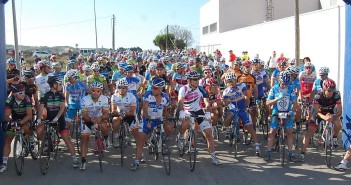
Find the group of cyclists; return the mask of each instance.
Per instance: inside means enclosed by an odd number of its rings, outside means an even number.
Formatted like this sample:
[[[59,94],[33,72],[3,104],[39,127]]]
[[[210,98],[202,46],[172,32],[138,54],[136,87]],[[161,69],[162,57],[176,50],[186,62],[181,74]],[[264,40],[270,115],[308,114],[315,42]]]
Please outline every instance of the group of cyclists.
[[[33,68],[23,69],[21,74],[15,67],[16,61],[11,58],[7,60],[7,87],[8,97],[6,101],[5,116],[6,142],[4,148],[3,163],[0,167],[0,173],[6,171],[14,133],[12,121],[22,126],[33,148],[42,138],[45,128],[43,120],[54,122],[72,157],[73,167],[87,170],[87,157],[90,135],[94,125],[99,125],[102,135],[102,148],[110,146],[119,147],[119,130],[123,122],[127,122],[131,133],[136,143],[136,156],[131,168],[135,172],[144,160],[143,149],[153,128],[163,123],[166,136],[170,138],[174,129],[178,129],[177,148],[184,148],[186,131],[193,120],[198,124],[195,130],[201,130],[206,141],[213,164],[219,165],[220,161],[216,154],[213,130],[221,124],[228,140],[230,130],[229,125],[235,117],[239,118],[243,129],[250,135],[255,146],[255,155],[262,156],[256,127],[261,123],[258,119],[258,103],[264,102],[269,128],[268,145],[263,158],[267,161],[271,160],[274,139],[279,123],[278,113],[284,112],[289,115],[284,124],[287,138],[289,161],[304,161],[307,153],[306,149],[321,120],[334,123],[333,143],[335,147],[339,144],[337,137],[340,131],[342,110],[341,97],[334,81],[328,77],[329,67],[322,67],[317,71],[308,57],[301,68],[296,65],[294,60],[289,60],[283,57],[277,59],[277,67],[272,73],[268,72],[265,62],[256,55],[252,61],[248,56],[238,57],[228,66],[224,58],[218,55],[210,56],[204,54],[185,51],[146,51],[140,52],[126,51],[122,52],[92,54],[86,57],[73,55],[68,62],[64,73],[57,56],[53,54],[48,60],[36,58]],[[307,102],[306,132],[300,154],[293,154],[293,129],[302,130],[301,110],[301,102]],[[81,118],[81,150],[79,157],[72,142],[69,129],[77,113]],[[343,160],[333,168],[344,171],[350,158],[350,149]],[[171,124],[170,118],[178,119],[178,127]],[[95,139],[94,152],[99,148]],[[112,144],[108,138],[112,131]]]

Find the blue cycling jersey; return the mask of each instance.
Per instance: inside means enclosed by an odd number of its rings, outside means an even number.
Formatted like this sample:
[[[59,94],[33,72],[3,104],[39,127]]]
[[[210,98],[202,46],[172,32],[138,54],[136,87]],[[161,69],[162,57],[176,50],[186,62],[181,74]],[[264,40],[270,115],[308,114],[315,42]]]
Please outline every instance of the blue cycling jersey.
[[[296,89],[300,89],[299,90],[301,89],[301,84],[299,80],[299,78],[297,78],[295,79],[289,83],[290,87],[291,85],[294,90],[296,93]]]
[[[262,70],[256,71],[252,70],[251,73],[256,79],[257,86],[258,92],[258,98],[260,98],[264,97],[264,92],[263,88],[266,86],[265,83],[265,79],[268,78],[268,72],[267,74],[264,70],[260,69]]]
[[[321,78],[319,78],[315,80],[313,85],[312,90],[313,91],[321,92],[322,91],[322,87],[323,81]]]
[[[283,98],[279,100],[273,105],[273,109],[272,114],[275,114],[279,112],[288,112],[290,111],[294,101],[297,99],[296,94],[292,86],[287,86],[286,88],[282,89],[278,86],[280,85],[274,85],[271,89],[268,96],[268,100],[272,100],[276,98],[281,94],[285,95],[284,96]]]
[[[129,77],[131,78],[126,77],[124,78],[128,83],[128,92],[132,93],[135,96],[137,94],[137,90],[139,89],[141,83],[139,79],[135,77]]]
[[[65,92],[69,93],[68,94],[68,102],[69,108],[80,108],[81,98],[85,96],[87,91],[89,90],[89,87],[84,83],[80,81],[78,81],[76,85],[70,84],[68,81],[66,84]]]
[[[223,92],[223,99],[229,99],[229,101],[232,100],[237,99],[243,97],[245,92],[248,90],[245,84],[243,83],[238,83],[237,82],[236,87],[232,88],[233,87],[227,87]],[[235,107],[239,109],[244,110],[246,109],[246,106],[245,99],[243,99],[236,102],[231,102],[229,106],[229,108]]]
[[[113,74],[112,81],[114,82],[118,81],[120,79],[124,78],[125,76],[126,75],[122,74],[118,71],[117,71]]]

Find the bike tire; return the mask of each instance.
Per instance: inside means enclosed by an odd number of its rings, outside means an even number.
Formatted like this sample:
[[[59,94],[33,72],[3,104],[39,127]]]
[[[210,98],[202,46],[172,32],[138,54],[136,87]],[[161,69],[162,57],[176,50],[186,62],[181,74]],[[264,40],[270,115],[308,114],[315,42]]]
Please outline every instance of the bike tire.
[[[57,157],[57,156],[59,149],[60,138],[58,132],[54,132],[53,135],[54,133],[54,141],[52,141],[53,145],[52,143],[53,148],[54,146],[53,151],[53,159],[56,159]]]
[[[296,130],[295,133],[295,150],[298,149],[299,145],[299,131]]]
[[[51,138],[47,133],[42,140],[41,143],[41,145],[39,155],[40,166],[41,172],[44,175],[46,175],[49,169],[51,156],[52,146],[53,148]],[[44,148],[47,147],[47,150],[45,154],[44,149]]]
[[[28,137],[27,142],[26,140],[28,146],[27,147],[30,153],[31,157],[33,160],[37,160],[38,158],[38,150],[39,152],[38,148],[35,147],[37,147],[39,142],[36,140],[36,144],[33,149],[32,145],[31,147],[30,144],[29,139]],[[35,137],[34,137],[35,139],[37,138]]]
[[[179,148],[178,144],[177,145],[178,151],[180,157],[182,157],[184,154],[184,148],[185,148],[183,143],[183,148]],[[179,137],[179,135],[176,139],[176,142],[178,143]]]
[[[102,156],[103,158],[102,154],[103,156],[102,151],[102,147],[101,149],[102,142],[101,144],[102,140],[100,137],[97,137],[97,143],[98,147],[97,145],[98,151],[98,157],[100,170],[101,174],[103,172],[102,163]]]
[[[268,124],[264,124],[262,125],[262,129],[263,135],[265,140],[269,139],[268,138],[269,131]]]
[[[237,158],[238,146],[239,132],[238,125],[236,124],[233,129],[233,137],[234,153],[234,157]]]
[[[16,172],[18,176],[21,176],[23,172],[24,164],[24,154],[25,148],[23,144],[23,139],[24,139],[22,135],[16,135],[15,138],[14,142],[13,155]]]
[[[121,167],[123,167],[124,162],[125,146],[125,132],[124,128],[125,129],[123,125],[120,129],[119,140],[120,156],[121,163]]]
[[[233,139],[234,141],[234,135],[235,137],[234,130],[233,126],[231,126],[231,130],[233,131],[229,134],[229,146],[232,147],[234,142]]]
[[[77,152],[80,156],[81,152],[81,127],[80,125],[76,127],[75,136],[76,134],[75,138],[75,142],[77,150]]]
[[[280,162],[281,166],[284,166],[285,160],[285,142],[284,129],[281,129],[281,132],[279,136],[279,140],[280,152]]]
[[[169,146],[168,142],[165,135],[163,133],[162,138],[162,152],[163,164],[167,175],[170,175],[171,171],[171,160]]]
[[[333,138],[331,133],[331,129],[326,129],[326,137],[324,146],[325,150],[325,161],[328,168],[332,167],[331,166],[331,162],[332,154],[333,141],[332,138]]]
[[[194,131],[192,130],[189,134],[189,159],[190,171],[193,172],[194,172],[196,163],[196,139]],[[193,147],[192,145],[192,141],[194,141]],[[193,148],[192,150],[190,149]]]

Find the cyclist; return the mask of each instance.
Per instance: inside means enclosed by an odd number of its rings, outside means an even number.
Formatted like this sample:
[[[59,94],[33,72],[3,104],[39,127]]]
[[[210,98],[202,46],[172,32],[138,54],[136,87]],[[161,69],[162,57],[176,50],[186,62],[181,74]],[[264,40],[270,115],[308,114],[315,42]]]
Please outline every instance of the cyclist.
[[[229,124],[233,118],[235,114],[234,109],[239,109],[239,111],[238,115],[240,119],[243,123],[244,128],[250,133],[255,143],[256,155],[259,156],[260,154],[260,150],[256,133],[252,124],[252,120],[250,115],[246,110],[249,105],[248,91],[247,86],[243,83],[237,83],[235,73],[233,72],[228,72],[225,77],[227,88],[223,91],[223,95],[224,105],[228,107],[228,110],[224,119],[224,126],[228,127]]]
[[[55,76],[50,76],[47,83],[48,83],[51,89],[40,97],[40,104],[38,114],[37,122],[40,123],[41,121],[41,115],[45,106],[47,110],[47,115],[46,120],[50,120],[58,125],[58,130],[68,149],[72,157],[73,163],[73,168],[77,168],[79,164],[78,158],[76,157],[76,153],[72,143],[70,139],[69,131],[66,127],[64,116],[65,106],[65,99],[62,93],[62,78]],[[37,129],[38,139],[42,140],[44,133],[45,129],[45,125],[40,124]]]
[[[125,73],[124,68],[128,65],[124,62],[120,62],[118,66],[118,71],[115,71],[112,77],[112,81],[115,82],[116,82],[120,79],[124,78],[125,77]]]
[[[212,70],[210,66],[204,66],[203,71],[204,76],[199,81],[199,86],[200,86],[206,89],[206,87],[210,84],[205,83],[207,82],[207,79],[212,79],[212,78],[217,81],[216,79],[212,77]]]
[[[267,103],[268,106],[273,105],[272,117],[271,119],[270,130],[268,140],[268,144],[266,154],[263,160],[269,161],[271,158],[271,151],[273,146],[274,138],[278,128],[279,123],[278,113],[283,112],[287,112],[290,116],[285,120],[284,127],[287,135],[288,147],[288,157],[291,161],[294,156],[292,152],[293,144],[293,137],[292,133],[293,129],[293,120],[296,110],[297,105],[296,96],[295,92],[292,86],[288,85],[291,81],[291,76],[288,71],[284,71],[279,73],[277,80],[279,84],[273,86],[269,93]]]
[[[329,72],[330,72],[328,67],[321,67],[319,70],[319,76],[321,77],[315,80],[313,85],[312,90],[310,97],[310,101],[312,101],[315,95],[316,94],[323,91],[323,81],[328,79],[328,76]]]
[[[285,71],[287,67],[287,63],[285,59],[283,59],[279,58],[278,61],[278,69],[274,70],[271,76],[271,87],[273,87],[275,85],[279,84],[278,80],[277,79],[280,72]]]
[[[171,114],[174,114],[176,110],[175,109],[177,105],[177,98],[179,93],[179,89],[183,86],[187,84],[187,77],[185,74],[185,67],[186,67],[183,63],[179,62],[174,65],[175,67],[176,65],[176,71],[173,76],[171,80],[171,102],[172,100],[171,107]]]
[[[38,88],[38,97],[39,97],[49,91],[50,91],[50,87],[48,83],[47,84],[48,78],[48,76],[53,76],[51,72],[51,66],[49,61],[45,61],[39,61],[38,64],[37,64],[41,72],[37,77],[36,75],[35,84]]]
[[[7,95],[9,95],[11,91],[10,90],[10,85],[13,84],[18,84],[19,82],[20,76],[20,72],[17,68],[16,70],[16,62],[13,58],[9,58],[7,61],[8,66],[6,71],[7,79],[6,81],[7,85]]]
[[[208,120],[211,120],[210,106],[208,94],[203,87],[199,86],[199,79],[200,75],[195,71],[191,71],[187,73],[188,85],[184,85],[184,86],[180,88],[178,98],[179,118],[181,121],[181,125],[179,128],[179,135],[178,144],[179,148],[183,148],[184,142],[184,134],[188,127],[189,127],[190,123],[189,115],[203,115],[206,117],[200,117],[195,119],[195,122],[199,124],[201,130],[207,141],[208,149],[212,159],[212,163],[216,165],[220,165],[220,162],[216,155],[215,151],[215,147],[212,132],[212,126]],[[202,108],[200,101],[204,101],[206,113]]]
[[[61,71],[62,67],[60,63],[58,62],[53,62],[55,63],[51,63],[51,67],[54,71],[51,73],[55,76],[58,76],[62,78],[63,79],[65,75],[65,74],[66,73]]]
[[[87,84],[88,80],[87,82],[87,79],[91,74],[92,69],[91,69],[90,65],[86,64],[84,64],[82,68],[83,72],[84,73],[80,74],[82,73],[78,74],[78,79],[82,80],[80,81],[85,83]]]
[[[122,122],[127,122],[129,125],[129,129],[131,130],[134,137],[137,142],[138,131],[137,126],[137,125],[135,117],[135,113],[137,105],[136,98],[131,92],[128,92],[128,87],[129,85],[125,78],[121,78],[117,83],[117,89],[116,93],[112,96],[111,100],[112,104],[112,113],[114,117],[112,121],[113,133],[113,145],[115,148],[119,147],[119,142],[118,140],[119,136],[119,132],[120,126]]]
[[[343,159],[337,166],[333,166],[334,169],[339,171],[343,171],[348,169],[347,166],[347,165],[351,158],[351,145],[348,150],[346,152]]]
[[[105,95],[109,96],[110,95],[110,91],[108,86],[106,78],[102,75],[100,73],[100,65],[97,63],[93,63],[91,66],[92,71],[93,69],[93,74],[88,77],[87,79],[88,85],[92,84],[94,82],[98,82],[104,85],[103,86],[103,87]]]
[[[25,95],[25,86],[21,84],[13,84],[9,86],[12,93],[7,99],[5,103],[5,115],[4,119],[6,122],[10,122],[7,129],[6,134],[3,157],[3,163],[0,167],[0,174],[7,170],[8,157],[9,157],[11,150],[11,143],[14,137],[14,131],[11,126],[11,122],[14,121],[18,124],[22,126],[26,135],[29,135],[30,143],[31,147],[35,148],[35,140],[33,134],[33,132],[30,127],[30,122],[32,118],[32,104],[28,96]]]
[[[103,84],[97,81],[93,81],[89,86],[91,90],[91,95],[87,95],[83,97],[81,101],[81,105],[82,117],[84,122],[81,126],[81,161],[80,170],[86,170],[86,158],[88,150],[89,137],[94,124],[98,124],[101,130],[102,135],[105,141],[108,137],[108,128],[107,124],[109,115],[109,107],[108,100],[107,96],[102,95]],[[94,149],[94,153],[98,152],[97,151],[97,140],[95,140]],[[103,141],[100,141],[102,150],[104,149]]]
[[[34,83],[35,77],[34,72],[30,70],[25,70],[23,71],[22,72],[22,79],[20,83],[21,84],[25,87],[25,93],[29,98],[34,106],[35,106],[35,110],[38,110],[39,108],[39,103],[37,87]]]
[[[65,87],[65,105],[68,109],[66,115],[67,113],[65,120],[68,128],[71,123],[72,119],[77,116],[76,113],[77,113],[76,109],[80,109],[81,107],[81,98],[85,96],[86,94],[90,94],[91,92],[88,86],[84,83],[78,80],[79,69],[72,69],[68,71],[67,70],[66,76],[68,80]]]
[[[303,146],[301,150],[301,154],[297,157],[299,161],[303,161],[305,156],[306,149],[312,136],[313,136],[321,121],[321,120],[325,120],[327,122],[333,122],[334,124],[333,143],[334,147],[338,147],[338,141],[337,137],[339,132],[341,128],[341,122],[340,117],[342,114],[342,109],[341,96],[340,92],[336,90],[336,85],[334,81],[330,79],[323,80],[323,91],[318,93],[314,96],[314,100],[313,102],[315,115],[312,115],[310,123],[308,127],[308,130],[303,140]],[[334,113],[334,107],[337,110]]]
[[[142,124],[140,125],[139,132],[137,139],[136,150],[136,158],[132,166],[131,170],[136,171],[139,167],[141,160],[144,145],[147,139],[148,134],[152,131],[153,128],[161,124],[161,122],[164,122],[164,127],[167,137],[169,137],[172,131],[172,126],[167,119],[168,117],[168,112],[167,107],[170,103],[169,98],[166,93],[161,92],[166,84],[162,78],[155,78],[152,82],[152,90],[145,93],[143,97],[143,113]],[[152,123],[148,123],[150,119],[156,120],[158,121],[152,121]]]

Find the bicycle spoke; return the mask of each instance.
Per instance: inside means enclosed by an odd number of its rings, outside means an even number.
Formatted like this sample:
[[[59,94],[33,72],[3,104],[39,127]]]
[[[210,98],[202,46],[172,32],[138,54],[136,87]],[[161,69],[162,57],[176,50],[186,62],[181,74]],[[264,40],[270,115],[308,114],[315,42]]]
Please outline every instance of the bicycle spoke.
[[[25,150],[23,141],[22,140],[24,139],[22,135],[16,135],[14,143],[13,153],[14,157],[15,166],[17,174],[17,175],[21,176],[23,172],[24,162],[24,150]]]

